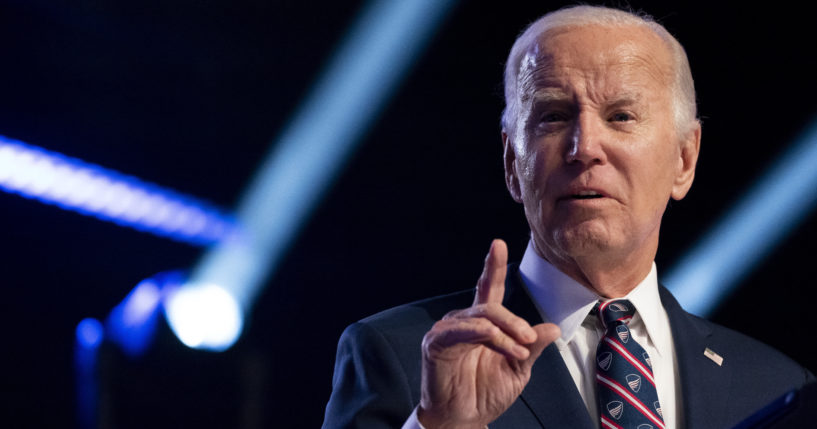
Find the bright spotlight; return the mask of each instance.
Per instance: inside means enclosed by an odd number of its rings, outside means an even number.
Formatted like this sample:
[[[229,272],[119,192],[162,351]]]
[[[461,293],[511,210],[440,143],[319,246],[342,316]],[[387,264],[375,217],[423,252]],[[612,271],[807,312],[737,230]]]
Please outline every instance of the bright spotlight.
[[[169,292],[164,301],[164,309],[167,320],[175,335],[188,347],[213,351],[223,351],[233,345],[238,338],[243,328],[243,313],[236,299],[223,288],[213,284],[188,284]]]

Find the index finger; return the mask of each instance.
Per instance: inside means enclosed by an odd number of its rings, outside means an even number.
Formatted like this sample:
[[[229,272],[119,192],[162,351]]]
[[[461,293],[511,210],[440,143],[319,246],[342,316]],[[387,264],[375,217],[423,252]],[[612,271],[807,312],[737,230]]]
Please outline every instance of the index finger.
[[[505,288],[505,280],[507,268],[507,245],[502,239],[495,239],[492,243],[488,254],[486,258],[483,271],[477,283],[477,288],[475,296],[474,305],[492,303],[502,304]]]

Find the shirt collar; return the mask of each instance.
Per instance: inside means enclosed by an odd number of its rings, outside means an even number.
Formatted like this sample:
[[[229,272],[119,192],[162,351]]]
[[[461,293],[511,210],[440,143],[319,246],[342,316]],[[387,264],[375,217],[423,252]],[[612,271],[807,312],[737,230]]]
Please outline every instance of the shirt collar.
[[[547,321],[554,323],[560,327],[562,340],[569,343],[576,331],[595,304],[600,298],[597,294],[563,273],[537,254],[530,240],[519,267],[520,274],[543,318]]]
[[[649,338],[653,343],[659,354],[665,356],[672,351],[672,342],[671,331],[669,327],[669,320],[665,310],[661,302],[658,287],[656,263],[653,263],[650,271],[646,278],[634,289],[625,297],[633,304],[645,326]]]
[[[561,339],[569,344],[576,332],[597,301],[605,299],[560,271],[536,253],[530,240],[519,267],[520,274],[544,320],[557,324],[561,328]],[[631,301],[644,324],[649,337],[661,356],[671,351],[671,337],[660,334],[669,330],[668,318],[660,300],[657,278],[657,270],[654,262],[649,273],[625,298]]]

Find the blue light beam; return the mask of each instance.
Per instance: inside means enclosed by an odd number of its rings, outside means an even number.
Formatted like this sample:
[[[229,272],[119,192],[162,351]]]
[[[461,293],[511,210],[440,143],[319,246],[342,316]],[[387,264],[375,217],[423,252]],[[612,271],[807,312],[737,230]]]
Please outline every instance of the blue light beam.
[[[440,21],[453,4],[453,0],[385,0],[371,2],[358,19],[332,59],[324,73],[274,145],[240,202],[237,216],[245,234],[225,241],[207,252],[191,274],[191,285],[218,285],[234,296],[244,309],[250,307],[264,282],[273,271],[306,219],[352,152],[367,128],[375,119]]]
[[[705,317],[713,312],[721,301],[727,297],[744,277],[813,210],[817,201],[817,195],[814,191],[817,181],[817,121],[771,168],[757,183],[706,236],[671,269],[664,282],[688,311]]]
[[[78,427],[82,429],[97,428],[98,402],[98,352],[104,338],[104,328],[101,322],[92,318],[86,318],[79,322],[75,331],[74,364],[75,375]]]
[[[0,136],[0,190],[15,194],[103,220],[195,245],[210,245],[233,234],[236,227],[233,219],[213,206],[202,201],[114,171],[54,152],[45,150],[7,137]]]

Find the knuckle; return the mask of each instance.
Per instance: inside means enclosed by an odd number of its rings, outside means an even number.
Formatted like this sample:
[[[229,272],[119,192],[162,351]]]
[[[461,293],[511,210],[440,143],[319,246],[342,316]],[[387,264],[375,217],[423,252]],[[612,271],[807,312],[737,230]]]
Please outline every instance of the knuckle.
[[[441,320],[449,320],[453,319],[458,318],[463,311],[464,310],[458,309],[457,310],[453,310],[445,314]]]
[[[493,337],[501,333],[501,330],[494,324],[490,321],[484,318],[474,318],[475,329],[482,334],[491,337]]]
[[[446,323],[439,321],[433,325],[431,329],[425,334],[422,340],[421,345],[422,349],[426,352],[431,349],[436,347],[437,344],[444,340],[447,333],[449,329]]]
[[[431,347],[433,343],[436,336],[433,331],[428,331],[424,336],[422,340],[421,346],[424,352],[427,352]]]

